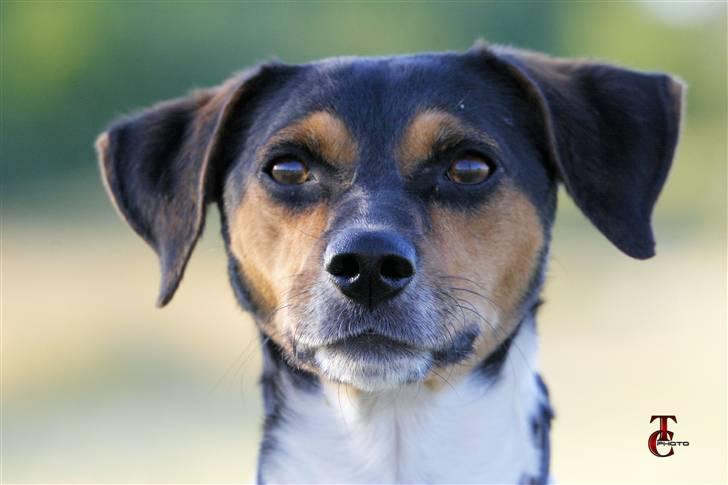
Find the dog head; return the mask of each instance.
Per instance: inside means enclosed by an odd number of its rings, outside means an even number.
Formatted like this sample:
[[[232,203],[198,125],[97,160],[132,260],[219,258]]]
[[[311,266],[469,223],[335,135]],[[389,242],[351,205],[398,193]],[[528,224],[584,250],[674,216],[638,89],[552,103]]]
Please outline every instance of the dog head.
[[[667,75],[637,72],[594,62],[553,59],[525,51],[477,46],[464,53],[425,54],[386,58],[341,58],[294,66],[270,63],[247,71],[218,87],[160,105],[114,124],[97,142],[104,181],[119,212],[159,255],[162,273],[159,306],[167,303],[175,292],[204,222],[206,203],[215,201],[220,208],[232,282],[239,300],[253,312],[262,332],[273,341],[289,364],[363,390],[377,390],[430,379],[441,368],[459,364],[460,370],[482,360],[504,342],[538,297],[555,209],[557,184],[561,181],[580,209],[615,246],[634,258],[648,258],[655,253],[650,216],[669,169],[678,137],[682,84]]]

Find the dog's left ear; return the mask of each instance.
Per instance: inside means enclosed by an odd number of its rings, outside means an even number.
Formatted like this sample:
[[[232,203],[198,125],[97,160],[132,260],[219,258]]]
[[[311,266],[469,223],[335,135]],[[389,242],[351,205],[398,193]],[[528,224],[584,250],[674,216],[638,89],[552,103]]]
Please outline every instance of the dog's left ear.
[[[171,299],[179,284],[188,260],[204,225],[205,205],[218,197],[217,178],[235,154],[236,144],[232,138],[243,128],[253,95],[280,65],[268,64],[247,71],[218,87],[197,92],[187,97],[162,103],[133,116],[120,120],[99,136],[96,143],[103,181],[117,210],[130,226],[154,249],[159,258],[162,276],[157,305],[164,306]]]
[[[579,208],[608,239],[626,254],[643,260],[654,255],[654,240],[651,224],[652,211],[670,168],[678,138],[682,103],[683,84],[669,75],[634,71],[610,65],[584,61],[556,59],[523,50],[497,47],[488,50],[488,60],[514,78],[535,103],[542,121],[549,156],[567,190]],[[485,50],[481,45],[473,50]]]

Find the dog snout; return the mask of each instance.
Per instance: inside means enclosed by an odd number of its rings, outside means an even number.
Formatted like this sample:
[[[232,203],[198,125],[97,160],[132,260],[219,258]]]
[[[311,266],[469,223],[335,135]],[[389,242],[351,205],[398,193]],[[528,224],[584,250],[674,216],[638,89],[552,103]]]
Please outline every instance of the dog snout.
[[[351,230],[339,234],[329,244],[324,255],[325,270],[329,273],[333,282],[342,293],[355,302],[372,307],[396,295],[411,282],[416,272],[416,251],[414,246],[408,239],[396,232],[385,230]]]

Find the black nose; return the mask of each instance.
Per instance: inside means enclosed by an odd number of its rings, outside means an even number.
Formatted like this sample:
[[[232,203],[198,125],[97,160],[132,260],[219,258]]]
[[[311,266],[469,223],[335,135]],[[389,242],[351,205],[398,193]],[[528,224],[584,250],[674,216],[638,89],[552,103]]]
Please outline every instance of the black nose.
[[[416,270],[416,252],[412,243],[394,231],[351,230],[340,234],[329,243],[324,255],[325,268],[340,291],[353,300],[371,307],[397,294],[412,280]]]

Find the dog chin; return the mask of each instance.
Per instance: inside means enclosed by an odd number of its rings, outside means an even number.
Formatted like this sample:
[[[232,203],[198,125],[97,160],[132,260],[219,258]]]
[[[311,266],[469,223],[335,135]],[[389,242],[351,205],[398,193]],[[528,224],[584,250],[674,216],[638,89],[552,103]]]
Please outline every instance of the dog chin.
[[[333,381],[347,384],[366,392],[376,392],[388,390],[423,380],[431,369],[434,360],[430,351],[392,343],[383,344],[379,342],[370,345],[365,339],[357,342],[344,342],[321,347],[316,350],[314,356],[316,364],[323,375]]]

